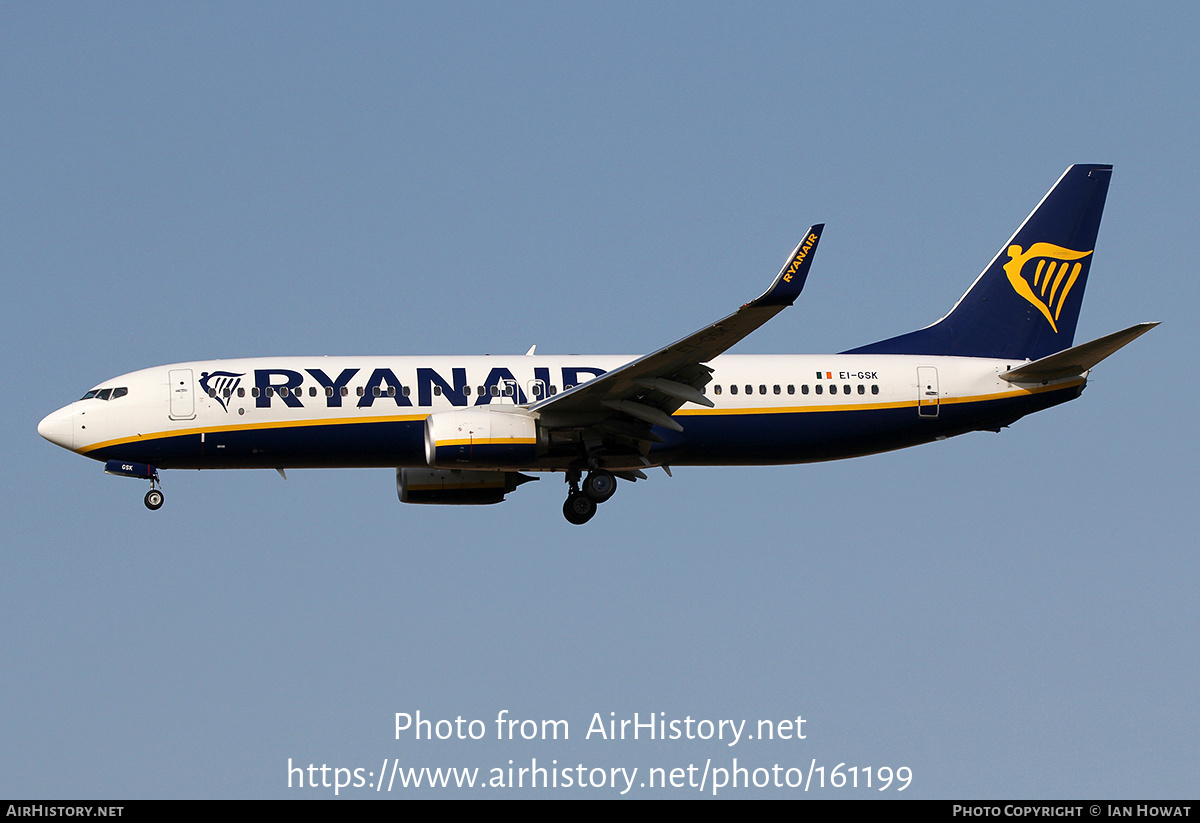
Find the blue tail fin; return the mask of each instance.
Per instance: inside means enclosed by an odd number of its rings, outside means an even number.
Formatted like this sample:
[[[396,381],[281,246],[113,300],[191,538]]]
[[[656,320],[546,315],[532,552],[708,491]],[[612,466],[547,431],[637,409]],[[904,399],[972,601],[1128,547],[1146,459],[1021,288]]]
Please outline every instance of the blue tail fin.
[[[951,355],[1035,360],[1068,348],[1072,344],[1112,170],[1111,165],[1078,165],[1070,166],[947,316],[928,327],[845,352],[849,353]]]

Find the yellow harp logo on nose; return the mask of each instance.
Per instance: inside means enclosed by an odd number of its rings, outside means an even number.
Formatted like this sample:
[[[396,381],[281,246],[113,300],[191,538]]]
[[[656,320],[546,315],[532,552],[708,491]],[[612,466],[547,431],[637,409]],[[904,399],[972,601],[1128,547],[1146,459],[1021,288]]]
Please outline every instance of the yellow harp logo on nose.
[[[1077,251],[1045,242],[1033,243],[1026,252],[1017,244],[1008,247],[1009,262],[1002,265],[1016,293],[1040,310],[1057,334],[1056,321],[1070,292],[1082,269],[1082,263],[1073,262],[1090,255],[1092,251]],[[1030,282],[1023,273],[1026,264],[1036,259],[1037,263]]]

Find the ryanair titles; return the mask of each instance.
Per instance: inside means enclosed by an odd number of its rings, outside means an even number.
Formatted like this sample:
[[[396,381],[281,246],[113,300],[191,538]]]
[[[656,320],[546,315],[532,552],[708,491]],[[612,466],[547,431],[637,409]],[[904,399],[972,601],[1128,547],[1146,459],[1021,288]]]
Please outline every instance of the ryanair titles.
[[[525,404],[543,399],[558,391],[604,374],[605,370],[593,367],[564,367],[557,370],[562,382],[552,382],[549,367],[534,367],[532,379],[519,379],[507,367],[493,367],[480,382],[477,374],[470,380],[466,368],[451,368],[448,376],[432,368],[419,367],[401,375],[391,368],[346,368],[333,375],[320,368],[295,369],[265,368],[253,370],[253,383],[249,393],[258,409],[266,409],[278,404],[291,408],[323,403],[326,408],[339,408],[352,404],[358,408],[371,408],[378,402],[393,402],[397,407],[432,406],[434,396],[444,397],[452,406],[488,405],[494,403]],[[239,381],[245,374],[205,371],[200,374],[199,384],[205,394],[215,399],[228,411],[226,400],[235,394],[242,398],[246,390]]]
[[[819,237],[814,233],[810,233],[791,260],[789,264],[785,269],[783,280],[790,283],[794,275],[802,266],[807,255]]]

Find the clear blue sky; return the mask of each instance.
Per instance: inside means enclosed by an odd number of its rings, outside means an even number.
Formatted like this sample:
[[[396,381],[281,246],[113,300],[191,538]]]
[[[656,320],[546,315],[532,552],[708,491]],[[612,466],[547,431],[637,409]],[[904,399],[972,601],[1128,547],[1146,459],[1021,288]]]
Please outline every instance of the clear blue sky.
[[[583,765],[593,767],[773,766],[910,767],[915,779],[901,797],[1194,797],[1197,768],[1198,625],[1196,311],[1198,15],[1192,4],[464,4],[5,4],[0,9],[0,247],[3,253],[5,547],[0,564],[0,797],[326,797],[331,791],[287,789],[287,761],[376,770],[386,757],[417,766]],[[761,292],[809,223],[829,224],[802,301],[737,347],[736,352],[835,352],[933,322],[956,300],[1069,163],[1115,164],[1077,340],[1155,319],[1164,324],[1098,368],[1083,398],[1004,430],[850,462],[764,469],[688,469],[623,488],[586,528],[562,520],[563,484],[550,476],[490,508],[403,507],[386,471],[167,472],[164,509],[147,512],[139,485],[39,439],[36,421],[102,380],[148,365],[212,357],[312,354],[647,352],[721,316]],[[804,741],[585,741],[593,715],[747,720],[805,717]],[[395,740],[395,712],[429,717],[567,719],[569,742]],[[614,797],[606,788],[533,792],[536,797]],[[795,795],[752,788],[723,796]]]

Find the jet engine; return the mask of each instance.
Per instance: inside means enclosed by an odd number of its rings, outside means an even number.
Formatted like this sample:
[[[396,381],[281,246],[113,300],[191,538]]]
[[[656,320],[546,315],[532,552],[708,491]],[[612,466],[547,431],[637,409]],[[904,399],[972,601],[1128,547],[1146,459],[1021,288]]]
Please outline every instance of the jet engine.
[[[539,450],[539,428],[535,417],[525,413],[494,410],[485,407],[433,413],[427,417],[425,427],[425,447],[427,462],[432,467],[460,469],[518,467],[533,465]]]
[[[397,492],[401,502],[424,504],[471,505],[492,504],[502,502],[507,494],[523,483],[539,479],[517,472],[448,470],[425,468],[397,468]]]

